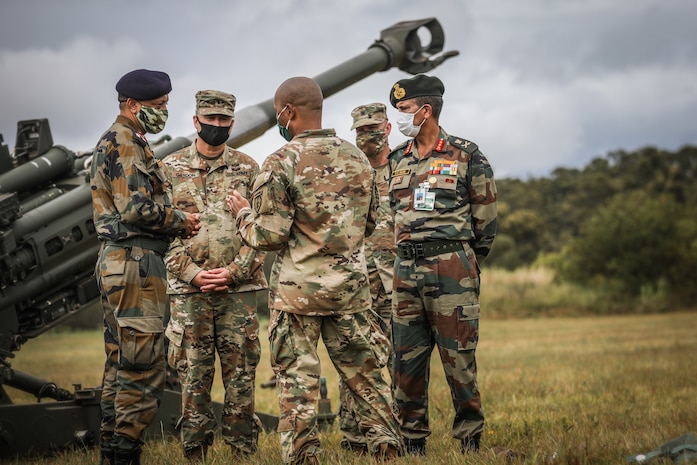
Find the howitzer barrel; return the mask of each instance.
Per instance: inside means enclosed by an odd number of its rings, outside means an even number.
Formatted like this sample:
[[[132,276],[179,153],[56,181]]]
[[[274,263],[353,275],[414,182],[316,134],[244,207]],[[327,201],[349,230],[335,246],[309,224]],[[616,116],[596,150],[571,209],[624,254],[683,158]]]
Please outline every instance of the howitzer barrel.
[[[61,177],[72,171],[74,162],[74,154],[62,146],[54,146],[44,154],[1,175],[0,176],[0,193],[9,192],[21,192],[27,190],[28,187],[40,186],[44,183]]]
[[[91,193],[89,185],[83,184],[39,207],[27,212],[19,219],[14,222],[13,227],[15,238],[19,239],[30,233],[48,225],[52,222],[79,208],[89,208],[88,214],[85,220],[91,220]]]
[[[444,43],[444,32],[439,22],[434,17],[420,20],[401,22],[381,31],[381,38],[377,40],[364,52],[318,75],[314,78],[322,90],[324,98],[328,97],[378,71],[385,71],[395,66],[411,74],[427,72],[439,65],[446,59],[458,55],[458,51],[452,51],[441,54]],[[239,147],[259,137],[276,123],[272,98],[237,111],[234,125],[227,143],[230,147]],[[178,138],[155,149],[156,156],[160,158],[190,144],[196,137],[195,132],[188,139]],[[418,32],[423,28],[427,29],[431,37],[431,43],[422,44]]]
[[[54,289],[58,289],[67,284],[71,284],[90,274],[94,268],[99,247],[99,243],[95,240],[90,246],[61,261],[34,278],[23,281],[21,286],[8,286],[0,296],[0,306],[2,310],[28,299],[37,297]]]

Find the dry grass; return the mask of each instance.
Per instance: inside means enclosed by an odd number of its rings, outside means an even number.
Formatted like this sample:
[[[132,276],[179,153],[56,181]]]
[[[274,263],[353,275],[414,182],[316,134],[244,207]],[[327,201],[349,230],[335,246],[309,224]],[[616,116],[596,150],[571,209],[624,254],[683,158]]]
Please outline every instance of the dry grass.
[[[487,318],[485,307],[478,353],[479,375],[487,421],[483,443],[485,452],[465,462],[471,464],[507,463],[490,450],[502,446],[526,454],[526,463],[585,464],[624,463],[627,455],[648,451],[671,439],[694,430],[697,413],[697,387],[694,382],[697,353],[696,315],[689,312],[633,316],[495,320]],[[102,360],[101,335],[98,331],[52,332],[29,343],[17,354],[12,367],[42,376],[68,388],[75,382],[87,387],[98,385]],[[407,456],[397,461],[401,464],[465,463],[449,433],[453,414],[439,359],[434,356],[431,386],[431,422],[433,433],[429,440],[427,461]],[[166,443],[152,442],[146,444],[142,465],[184,463],[176,439]],[[342,464],[373,464],[369,458],[355,457],[339,449],[340,433],[335,429],[321,435],[325,452],[323,463]],[[16,463],[64,465],[78,463],[97,463],[97,450],[91,448],[48,459],[29,459]],[[277,434],[261,434],[259,454],[247,463],[270,464],[281,463]],[[278,413],[276,390],[258,388],[257,405],[260,411]],[[228,451],[218,440],[207,463],[226,464],[232,461]],[[338,406],[336,375],[326,359],[324,365],[334,409]],[[263,358],[258,374],[258,385],[270,378],[271,372],[267,356]],[[222,391],[217,380],[216,400],[222,399]]]

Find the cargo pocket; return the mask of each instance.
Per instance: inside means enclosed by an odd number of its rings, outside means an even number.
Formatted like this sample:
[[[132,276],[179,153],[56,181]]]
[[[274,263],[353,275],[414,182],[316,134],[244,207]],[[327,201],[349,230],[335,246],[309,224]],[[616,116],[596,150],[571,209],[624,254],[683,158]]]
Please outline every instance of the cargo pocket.
[[[125,272],[126,263],[129,257],[129,249],[121,247],[110,247],[106,246],[103,251],[95,271],[98,278],[98,285],[103,295],[110,295],[114,290],[123,288],[123,276]]]
[[[185,357],[181,357],[183,352],[182,345],[185,330],[180,324],[171,318],[165,331],[165,335],[168,341],[168,347],[167,360],[170,367],[179,370],[179,365],[183,360],[185,364]]]
[[[285,371],[295,362],[296,358],[293,347],[289,330],[288,314],[285,312],[273,311],[269,327],[270,349],[270,353],[271,363],[275,370]]]
[[[370,341],[373,352],[377,360],[379,368],[382,368],[386,366],[390,358],[391,346],[390,338],[387,333],[388,328],[386,326],[379,315],[371,309],[367,312],[370,326]]]
[[[260,330],[259,320],[256,316],[246,315],[244,323],[244,329],[248,339],[253,341],[258,339]]]
[[[476,349],[479,335],[480,304],[473,304],[471,305],[457,306],[458,318],[458,351],[470,351]]]
[[[163,356],[164,345],[161,340],[162,334],[162,319],[157,317],[125,317],[117,319],[120,337],[119,350],[119,364],[122,369],[141,371],[151,369]]]

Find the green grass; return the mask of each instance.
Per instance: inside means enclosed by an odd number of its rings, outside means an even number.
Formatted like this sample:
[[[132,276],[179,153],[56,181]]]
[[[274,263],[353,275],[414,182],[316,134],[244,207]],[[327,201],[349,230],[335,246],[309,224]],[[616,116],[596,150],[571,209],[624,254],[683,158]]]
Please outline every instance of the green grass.
[[[492,453],[495,447],[512,449],[525,455],[528,464],[624,464],[626,456],[650,450],[673,438],[697,429],[697,386],[695,382],[695,361],[697,357],[696,313],[680,312],[644,315],[496,319],[488,316],[484,306],[478,355],[479,378],[487,420],[483,442],[483,454],[466,460],[459,454],[457,442],[450,437],[453,411],[437,354],[433,359],[431,390],[431,424],[434,434],[429,438],[427,459],[408,457],[397,460],[398,464],[497,464],[506,462]],[[51,332],[26,344],[12,361],[13,367],[48,379],[68,389],[75,382],[87,387],[98,386],[102,361],[101,332],[93,331]],[[370,458],[352,456],[339,448],[340,434],[334,429],[320,434],[324,450],[323,464],[374,464]],[[173,439],[167,442],[148,442],[144,451],[142,464],[184,464],[178,443]],[[12,463],[61,465],[98,462],[98,450],[90,449],[46,459],[26,459]],[[277,434],[261,434],[259,454],[245,463],[277,464],[281,462]],[[257,410],[278,414],[276,390],[257,388]],[[233,458],[218,439],[207,464],[229,464]],[[337,379],[327,359],[323,361],[333,408],[338,406]],[[262,338],[264,354],[258,373],[258,385],[271,377],[266,338]],[[216,379],[215,400],[222,400],[222,385]]]

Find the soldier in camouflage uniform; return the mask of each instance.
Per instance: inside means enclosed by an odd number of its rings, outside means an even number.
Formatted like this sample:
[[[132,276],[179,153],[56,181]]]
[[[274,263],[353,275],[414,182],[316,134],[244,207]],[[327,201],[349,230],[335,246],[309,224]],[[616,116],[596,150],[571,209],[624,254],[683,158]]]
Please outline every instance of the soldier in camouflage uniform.
[[[322,93],[316,82],[309,78],[297,77],[286,80],[276,91],[274,102],[280,132],[289,142],[267,158],[251,193],[253,209],[238,192],[233,192],[228,203],[235,214],[242,237],[252,247],[278,251],[271,273],[269,287],[271,363],[276,374],[280,408],[279,431],[284,464],[319,464],[320,442],[318,436],[316,409],[321,371],[317,345],[321,336],[336,370],[353,397],[362,434],[367,438],[369,452],[384,457],[395,457],[402,452],[403,446],[391,405],[390,388],[382,370],[386,363],[388,354],[383,345],[372,346],[371,339],[377,330],[375,319],[370,316],[370,294],[364,250],[364,236],[371,233],[375,226],[377,199],[373,172],[365,155],[354,145],[337,137],[334,129],[321,129]]]
[[[356,107],[351,113],[353,120],[351,128],[356,130],[356,144],[366,155],[375,173],[375,181],[379,196],[375,231],[365,241],[365,250],[371,293],[373,315],[381,318],[378,322],[382,330],[373,335],[373,345],[382,344],[390,351],[393,270],[396,253],[393,215],[389,205],[389,168],[388,156],[390,152],[388,138],[391,131],[391,125],[387,117],[385,104],[379,103],[371,103]],[[348,389],[340,383],[340,398],[339,419],[342,436],[341,444],[343,448],[361,453],[367,449],[367,439],[361,435]],[[388,367],[391,376],[392,365],[391,358]]]
[[[106,358],[101,399],[102,420],[100,438],[103,463],[120,465],[139,464],[143,432],[154,420],[165,383],[164,322],[166,307],[166,273],[163,258],[173,236],[190,237],[199,228],[198,215],[173,209],[167,192],[165,167],[155,158],[144,133],[158,133],[163,129],[167,116],[166,108],[171,87],[169,76],[163,72],[140,69],[126,74],[116,84],[120,113],[113,124],[102,136],[95,149],[91,166],[91,187],[95,229],[102,244],[95,270],[104,312],[104,335]]]
[[[490,251],[496,234],[497,194],[491,166],[475,143],[447,134],[439,125],[444,86],[437,77],[419,75],[397,82],[390,91],[390,102],[399,111],[397,125],[399,130],[410,139],[395,149],[389,156],[391,166],[390,201],[395,214],[397,252],[393,296],[393,341],[396,408],[408,452],[412,454],[426,454],[426,437],[430,434],[428,410],[428,392],[430,357],[436,344],[450,389],[455,411],[452,436],[460,440],[462,452],[478,451],[484,420],[477,378],[475,353],[478,341],[480,312],[479,297],[480,290],[479,267]]]
[[[198,136],[191,145],[164,158],[171,178],[173,205],[183,210],[200,214],[202,227],[194,238],[173,240],[166,257],[169,287],[171,315],[166,334],[170,341],[168,358],[170,365],[177,369],[182,389],[182,416],[180,427],[184,455],[193,463],[202,461],[213,442],[217,421],[212,407],[211,392],[215,370],[216,352],[220,359],[225,395],[222,416],[222,437],[236,456],[248,455],[257,452],[258,428],[254,413],[255,375],[260,356],[259,325],[257,314],[257,294],[267,286],[262,266],[265,254],[244,245],[237,231],[236,222],[224,201],[233,187],[246,196],[259,170],[257,163],[249,156],[226,145],[234,120],[235,96],[215,90],[203,90],[196,93],[196,113],[193,120]]]

